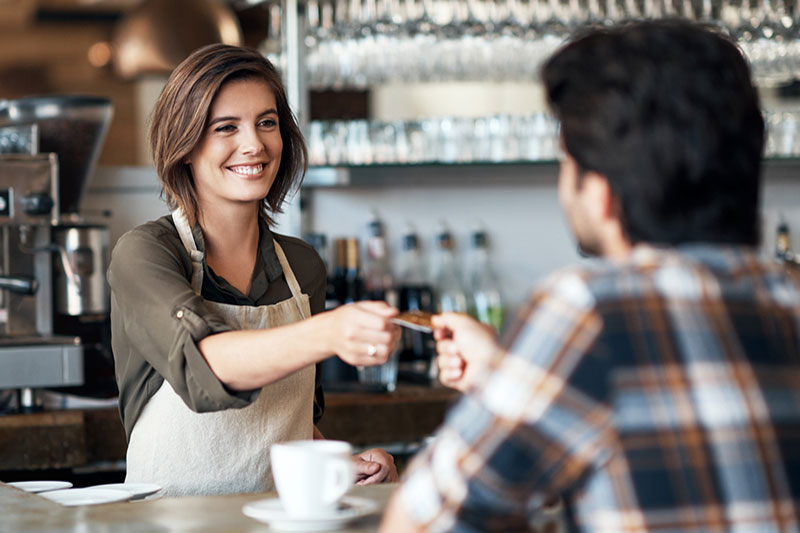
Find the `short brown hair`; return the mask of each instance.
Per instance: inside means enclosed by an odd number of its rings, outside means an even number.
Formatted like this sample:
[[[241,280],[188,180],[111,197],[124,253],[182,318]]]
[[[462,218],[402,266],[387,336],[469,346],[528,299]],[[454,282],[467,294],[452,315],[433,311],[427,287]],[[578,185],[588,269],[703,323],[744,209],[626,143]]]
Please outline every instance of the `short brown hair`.
[[[246,48],[222,44],[212,44],[198,49],[173,70],[157,101],[151,119],[149,137],[156,171],[162,186],[162,193],[171,209],[181,207],[191,224],[196,223],[198,216],[197,194],[191,171],[184,159],[197,146],[203,135],[212,103],[220,88],[228,81],[252,78],[263,79],[273,91],[276,100],[279,128],[283,144],[280,165],[274,182],[264,200],[263,214],[269,222],[273,222],[272,214],[281,213],[281,206],[289,191],[300,184],[307,169],[307,152],[304,139],[289,105],[283,84],[275,67],[259,52]]]

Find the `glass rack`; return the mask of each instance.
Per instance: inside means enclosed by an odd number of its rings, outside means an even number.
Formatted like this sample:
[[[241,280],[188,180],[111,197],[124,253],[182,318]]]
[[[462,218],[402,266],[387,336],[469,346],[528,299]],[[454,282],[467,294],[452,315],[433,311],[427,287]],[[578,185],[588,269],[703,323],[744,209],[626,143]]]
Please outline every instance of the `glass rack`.
[[[714,26],[735,40],[750,61],[755,76],[760,86],[776,86],[794,80],[800,72],[800,10],[797,0],[306,0],[304,4],[305,22],[303,27],[304,67],[310,89],[354,87],[359,88],[395,81],[527,81],[537,79],[541,62],[573,32],[589,25],[609,25],[625,20],[671,18],[685,18]],[[286,62],[275,42],[281,37],[280,17],[272,16],[269,37],[262,46],[263,52],[279,65]]]
[[[528,115],[498,115],[475,118],[453,117],[436,117],[413,121],[312,121],[308,128],[309,159],[312,166],[340,166],[426,164],[523,163],[557,160],[559,155],[558,123],[550,114],[541,112]],[[790,159],[800,157],[800,111],[765,111],[766,140],[765,157],[772,159]]]

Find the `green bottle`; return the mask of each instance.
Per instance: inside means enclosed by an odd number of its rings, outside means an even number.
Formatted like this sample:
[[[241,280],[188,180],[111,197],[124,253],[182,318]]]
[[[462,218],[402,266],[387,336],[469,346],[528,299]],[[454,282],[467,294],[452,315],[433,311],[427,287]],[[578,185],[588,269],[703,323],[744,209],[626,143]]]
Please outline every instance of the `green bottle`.
[[[471,274],[470,287],[471,291],[470,306],[470,314],[480,322],[490,325],[498,332],[502,329],[505,318],[505,309],[498,280],[491,266],[488,250],[488,242],[487,233],[482,229],[477,229],[471,233],[472,252],[471,257]]]

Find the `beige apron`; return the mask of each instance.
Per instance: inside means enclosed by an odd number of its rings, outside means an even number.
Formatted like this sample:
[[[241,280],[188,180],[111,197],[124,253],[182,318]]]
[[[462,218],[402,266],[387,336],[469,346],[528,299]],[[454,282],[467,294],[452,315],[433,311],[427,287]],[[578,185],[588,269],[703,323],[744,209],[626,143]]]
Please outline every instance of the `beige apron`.
[[[127,452],[127,482],[146,482],[162,485],[164,495],[217,494],[255,492],[274,490],[269,461],[269,446],[276,442],[313,438],[313,404],[315,369],[312,365],[263,388],[255,402],[244,408],[202,413],[192,411],[165,380],[154,396],[150,398],[133,428]],[[298,321],[310,316],[309,296],[303,294],[281,247],[275,241],[275,249],[293,297],[276,304],[254,307],[207,302],[236,329],[270,328]],[[179,211],[174,211],[173,217],[181,239],[192,259],[193,269],[191,284],[196,294],[201,294],[203,274],[203,254],[196,247],[189,224]]]

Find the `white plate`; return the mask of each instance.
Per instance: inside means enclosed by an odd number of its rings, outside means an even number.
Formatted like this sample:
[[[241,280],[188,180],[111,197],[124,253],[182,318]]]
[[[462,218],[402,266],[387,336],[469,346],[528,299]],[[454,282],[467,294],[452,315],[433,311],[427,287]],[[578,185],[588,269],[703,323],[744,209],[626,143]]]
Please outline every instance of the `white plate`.
[[[251,502],[243,506],[243,513],[247,516],[269,524],[271,528],[286,531],[325,531],[338,529],[347,523],[374,513],[378,508],[377,503],[372,500],[363,498],[346,496],[341,500],[339,508],[334,514],[316,518],[297,518],[289,516],[283,508],[278,497]]]
[[[160,485],[148,483],[115,483],[111,484],[106,484],[94,486],[89,488],[106,489],[114,489],[126,491],[130,493],[132,499],[140,499],[155,493],[163,489]]]
[[[114,502],[125,501],[131,499],[131,494],[127,491],[116,489],[94,488],[76,488],[72,489],[61,490],[43,493],[41,496],[55,502],[65,506],[77,506],[101,504]]]
[[[31,493],[40,493],[44,492],[72,488],[72,483],[65,481],[22,481],[20,482],[10,482],[9,485]]]

